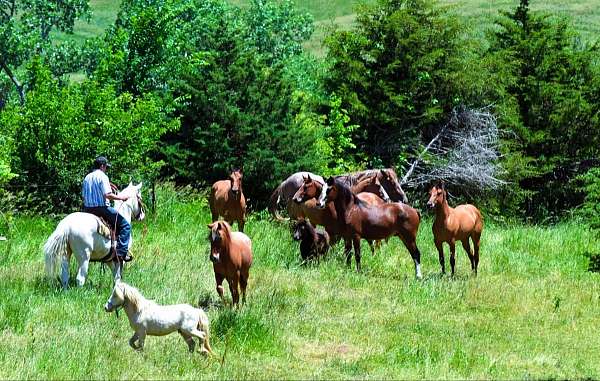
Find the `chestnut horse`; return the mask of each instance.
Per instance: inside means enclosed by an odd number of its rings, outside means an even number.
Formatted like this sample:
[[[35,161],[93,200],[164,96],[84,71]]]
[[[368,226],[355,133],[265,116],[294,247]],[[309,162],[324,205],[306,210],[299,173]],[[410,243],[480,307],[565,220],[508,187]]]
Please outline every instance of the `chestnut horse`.
[[[435,245],[439,255],[439,260],[443,275],[445,272],[445,268],[443,248],[443,243],[446,242],[450,245],[450,262],[452,277],[455,273],[455,241],[461,241],[462,245],[470,260],[472,270],[476,276],[479,258],[480,239],[483,227],[483,219],[479,210],[474,206],[470,204],[459,205],[455,208],[449,207],[447,200],[447,193],[443,182],[440,181],[430,189],[430,197],[427,205],[431,208],[435,208],[435,220],[432,227]],[[471,250],[469,236],[473,242],[474,254]]]
[[[323,226],[331,239],[332,243],[336,243],[339,238],[338,225],[335,210],[332,204],[327,206],[319,207],[318,197],[322,194],[324,186],[309,175],[303,177],[303,183],[297,190],[291,199],[295,202],[288,205],[288,210],[291,217],[296,218],[309,218],[313,224]],[[352,188],[354,192],[358,193],[358,197],[367,204],[384,204],[382,198],[387,196],[376,176],[372,176],[361,180]],[[374,252],[371,240],[369,242],[371,249]]]
[[[209,202],[213,222],[217,221],[221,215],[231,226],[233,221],[237,221],[239,231],[243,232],[245,223],[246,203],[242,188],[242,179],[243,175],[241,169],[234,169],[230,174],[228,180],[221,180],[214,183],[212,187]]]
[[[420,216],[416,209],[402,203],[390,203],[378,205],[374,207],[367,204],[359,198],[345,185],[339,180],[330,177],[327,181],[326,202],[332,202],[335,208],[340,232],[346,243],[345,251],[347,264],[350,266],[352,245],[354,249],[357,271],[360,271],[360,239],[373,240],[380,240],[392,236],[398,236],[409,251],[414,261],[416,278],[422,278],[420,267],[420,252],[416,244],[416,238],[420,221]]]
[[[226,279],[232,296],[232,305],[237,305],[239,301],[239,295],[238,284],[241,289],[242,295],[242,301],[245,302],[246,291],[249,275],[249,270],[252,263],[252,246],[250,238],[241,232],[232,232],[229,224],[224,221],[217,221],[207,226],[210,230],[209,238],[211,245],[211,252],[209,258],[213,265],[215,276],[217,292],[225,305],[224,290],[222,284],[223,280]]]
[[[351,187],[362,179],[374,176],[376,176],[388,195],[391,201],[398,202],[408,203],[408,198],[402,189],[396,173],[393,168],[386,168],[382,169],[378,169],[366,170],[334,177],[347,186]]]
[[[281,217],[278,210],[278,206],[280,203],[284,205],[292,218],[296,218],[298,217],[294,214],[293,203],[290,203],[294,194],[303,183],[305,177],[309,177],[324,186],[325,182],[324,179],[320,176],[310,172],[297,172],[291,175],[276,188],[271,194],[268,209],[271,214],[276,220],[281,221],[286,220]],[[320,197],[324,198],[324,192]]]

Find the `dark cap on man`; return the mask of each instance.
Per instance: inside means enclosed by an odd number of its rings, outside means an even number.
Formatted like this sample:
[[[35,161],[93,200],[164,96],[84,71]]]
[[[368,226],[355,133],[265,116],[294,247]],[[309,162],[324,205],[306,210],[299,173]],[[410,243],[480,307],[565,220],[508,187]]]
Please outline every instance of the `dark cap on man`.
[[[103,165],[106,165],[107,167],[111,167],[111,165],[108,161],[106,157],[102,156],[97,156],[94,162],[94,166],[95,168],[99,168]]]

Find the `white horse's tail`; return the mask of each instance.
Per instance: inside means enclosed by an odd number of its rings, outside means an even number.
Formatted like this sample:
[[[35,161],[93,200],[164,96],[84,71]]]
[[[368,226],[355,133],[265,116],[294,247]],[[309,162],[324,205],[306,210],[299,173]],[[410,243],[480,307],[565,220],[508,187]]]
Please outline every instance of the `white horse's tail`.
[[[44,245],[45,265],[46,272],[49,277],[53,277],[57,272],[57,271],[60,266],[60,260],[67,255],[68,239],[69,232],[68,225],[60,222],[55,230],[48,239]]]

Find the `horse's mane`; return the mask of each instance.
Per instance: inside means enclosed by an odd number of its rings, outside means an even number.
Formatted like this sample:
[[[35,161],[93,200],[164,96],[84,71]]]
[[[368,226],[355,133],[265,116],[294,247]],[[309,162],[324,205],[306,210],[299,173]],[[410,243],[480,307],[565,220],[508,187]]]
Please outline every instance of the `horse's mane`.
[[[214,223],[217,223],[222,225],[225,232],[224,237],[225,235],[225,242],[226,240],[228,244],[229,243],[231,242],[231,232],[232,234],[231,226],[225,221],[218,221]],[[214,242],[212,235],[212,231],[210,235],[209,233],[209,237],[211,244],[211,246]]]
[[[127,284],[123,282],[120,282],[123,291],[124,297],[136,310],[140,310],[144,308],[148,304],[152,302],[145,298],[141,293],[141,292],[134,287]]]
[[[342,200],[343,198],[345,204],[351,203],[354,199],[354,203],[360,205],[364,203],[360,200],[360,199],[356,197],[350,188],[343,181],[343,180],[334,179],[334,183],[335,185],[338,189],[339,195],[338,197],[342,197]]]

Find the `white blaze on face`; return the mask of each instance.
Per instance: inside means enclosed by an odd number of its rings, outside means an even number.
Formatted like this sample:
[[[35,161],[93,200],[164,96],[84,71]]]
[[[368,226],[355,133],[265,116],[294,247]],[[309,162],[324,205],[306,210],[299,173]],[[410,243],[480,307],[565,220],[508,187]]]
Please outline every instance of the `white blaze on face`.
[[[322,208],[325,206],[325,201],[328,187],[327,183],[324,183],[322,189],[321,193],[318,198],[317,203],[317,207]]]

